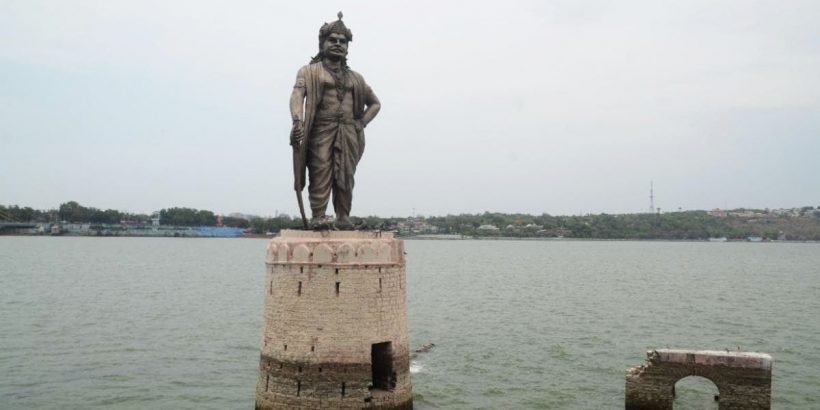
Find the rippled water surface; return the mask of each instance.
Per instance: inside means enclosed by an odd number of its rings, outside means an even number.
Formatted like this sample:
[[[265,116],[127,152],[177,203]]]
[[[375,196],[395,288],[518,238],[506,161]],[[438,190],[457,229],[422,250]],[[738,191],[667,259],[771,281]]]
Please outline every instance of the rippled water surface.
[[[416,407],[423,409],[501,408],[576,409],[623,408],[624,373],[627,368],[643,362],[647,348],[741,349],[771,353],[774,358],[773,405],[779,409],[819,408],[820,374],[820,250],[819,244],[541,241],[415,241],[407,241],[409,322],[412,348],[431,341],[438,346],[412,363]],[[248,409],[253,407],[262,316],[265,240],[231,239],[0,237],[0,408],[71,409]],[[711,383],[691,377],[679,383],[677,408],[714,408]]]

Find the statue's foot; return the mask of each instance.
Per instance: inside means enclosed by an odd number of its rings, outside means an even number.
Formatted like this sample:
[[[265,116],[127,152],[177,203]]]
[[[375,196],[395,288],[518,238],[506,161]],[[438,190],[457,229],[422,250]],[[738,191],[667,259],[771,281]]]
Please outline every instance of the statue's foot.
[[[335,228],[338,230],[354,230],[355,228],[354,226],[348,217],[338,217],[335,223]]]
[[[332,223],[331,219],[326,216],[322,216],[318,217],[311,218],[310,225],[310,229],[319,231],[324,230],[328,230],[332,229]]]

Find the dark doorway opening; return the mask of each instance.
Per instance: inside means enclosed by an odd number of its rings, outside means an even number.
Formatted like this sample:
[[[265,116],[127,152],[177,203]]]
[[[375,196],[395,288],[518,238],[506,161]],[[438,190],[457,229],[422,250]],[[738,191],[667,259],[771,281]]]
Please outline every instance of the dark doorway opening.
[[[372,344],[371,351],[372,374],[373,388],[383,390],[392,390],[396,386],[395,373],[393,369],[393,355],[391,342],[380,343]]]

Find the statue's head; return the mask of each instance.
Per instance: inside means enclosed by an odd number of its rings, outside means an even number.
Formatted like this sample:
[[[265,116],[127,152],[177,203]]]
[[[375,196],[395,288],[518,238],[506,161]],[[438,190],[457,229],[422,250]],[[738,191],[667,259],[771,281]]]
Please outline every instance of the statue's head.
[[[340,11],[337,15],[339,19],[331,24],[326,23],[320,28],[319,35],[319,54],[312,60],[319,61],[325,57],[333,59],[340,59],[345,61],[347,55],[349,42],[351,42],[353,38],[351,30],[346,27],[342,20],[343,15]]]

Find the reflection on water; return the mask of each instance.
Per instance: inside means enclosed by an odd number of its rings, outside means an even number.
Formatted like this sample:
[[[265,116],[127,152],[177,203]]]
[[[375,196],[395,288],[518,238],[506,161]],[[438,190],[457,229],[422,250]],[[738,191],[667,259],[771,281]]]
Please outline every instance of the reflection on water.
[[[624,371],[642,362],[648,349],[660,347],[762,351],[774,356],[773,405],[779,409],[812,408],[820,381],[819,360],[820,324],[815,315],[820,309],[820,244],[542,241],[407,241],[409,322],[412,348],[431,342],[437,347],[413,360],[413,383],[417,408],[531,408],[578,409],[623,408]],[[253,406],[262,318],[265,240],[231,239],[0,237],[0,408],[249,408]],[[687,378],[679,384],[676,408],[703,408],[710,392],[701,388],[690,401]]]

